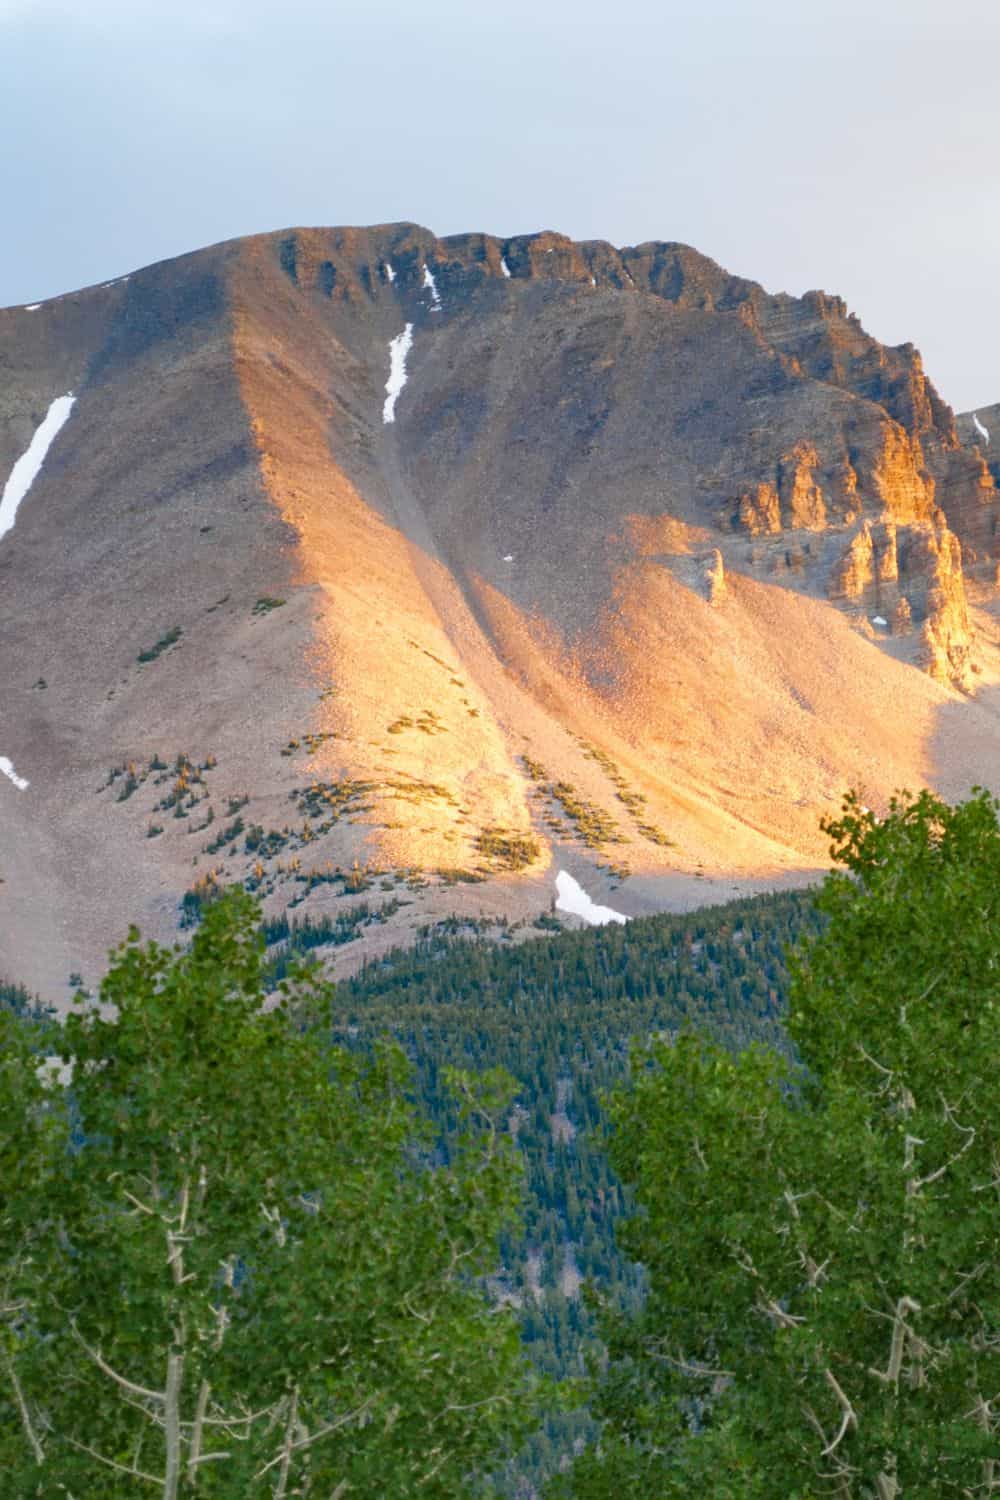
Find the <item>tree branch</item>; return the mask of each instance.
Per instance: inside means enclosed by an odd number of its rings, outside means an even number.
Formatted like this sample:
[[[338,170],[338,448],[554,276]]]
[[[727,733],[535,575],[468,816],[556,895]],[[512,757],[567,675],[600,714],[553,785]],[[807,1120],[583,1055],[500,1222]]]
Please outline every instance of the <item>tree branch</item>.
[[[298,1439],[292,1443],[289,1451],[293,1453],[311,1446],[316,1442],[354,1420],[360,1419],[374,1403],[376,1396],[372,1394],[361,1406],[319,1429],[314,1433]],[[282,1450],[253,1476],[254,1480],[258,1480],[283,1460],[285,1451],[284,1445]]]
[[[100,1352],[90,1347],[80,1333],[75,1322],[71,1320],[70,1324],[72,1332],[87,1354],[99,1368],[122,1388],[134,1396],[163,1405],[166,1401],[166,1392],[149,1389],[129,1380],[111,1367],[101,1356]]]
[[[830,1386],[842,1408],[843,1416],[840,1428],[835,1438],[825,1447],[821,1456],[826,1457],[834,1452],[849,1430],[857,1430],[858,1422],[855,1410],[833,1373],[829,1369],[825,1371],[825,1379]]]
[[[90,1446],[76,1440],[67,1434],[64,1439],[73,1447],[88,1454],[99,1462],[116,1471],[142,1480],[159,1487],[163,1485],[163,1478],[148,1474],[134,1467],[128,1467],[106,1457]]]
[[[35,1457],[36,1463],[41,1464],[45,1461],[45,1453],[41,1442],[35,1431],[11,1353],[4,1347],[4,1361],[8,1375],[14,1390],[16,1403],[24,1430]]]

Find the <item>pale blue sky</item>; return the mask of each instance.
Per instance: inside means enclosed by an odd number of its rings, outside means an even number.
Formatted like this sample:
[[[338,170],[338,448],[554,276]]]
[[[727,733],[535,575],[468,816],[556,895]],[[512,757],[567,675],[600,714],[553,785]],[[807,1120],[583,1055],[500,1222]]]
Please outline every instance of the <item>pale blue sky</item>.
[[[683,240],[773,290],[839,292],[880,339],[916,342],[943,396],[959,409],[1000,400],[1000,196],[998,189],[1000,5],[963,0],[710,0],[634,0],[627,6],[592,0],[405,0],[199,0],[0,0],[0,198],[8,228],[0,239],[0,305],[38,300],[219,239],[296,224],[338,224],[413,219],[443,234],[476,228],[506,235],[544,228],[626,244],[652,238]]]

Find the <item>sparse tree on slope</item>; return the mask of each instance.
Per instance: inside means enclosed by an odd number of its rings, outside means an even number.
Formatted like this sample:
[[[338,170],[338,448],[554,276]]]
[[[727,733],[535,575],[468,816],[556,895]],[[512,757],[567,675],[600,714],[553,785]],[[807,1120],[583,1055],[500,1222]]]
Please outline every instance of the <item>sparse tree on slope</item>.
[[[100,994],[105,1007],[69,1019],[61,1044],[73,1068],[70,1150],[59,1144],[60,1101],[43,1108],[35,1092],[25,1117],[15,1070],[1,1073],[0,1121],[7,1132],[27,1117],[35,1133],[28,1145],[48,1173],[36,1184],[8,1179],[4,1249],[15,1272],[17,1313],[8,1310],[0,1398],[0,1458],[11,1494],[96,1500],[126,1497],[425,1496],[448,1500],[468,1492],[471,1475],[529,1427],[534,1398],[513,1317],[488,1305],[476,1279],[493,1267],[497,1237],[516,1200],[517,1176],[508,1141],[494,1123],[508,1103],[502,1079],[456,1080],[465,1122],[444,1166],[407,1098],[408,1068],[402,1053],[387,1047],[368,1059],[325,1046],[284,1008],[263,1013],[258,907],[237,892],[210,906],[188,954],[130,941],[118,953]]]
[[[636,1186],[640,1212],[626,1227],[625,1247],[649,1269],[649,1297],[640,1319],[610,1327],[610,1361],[599,1399],[608,1423],[602,1443],[556,1491],[589,1500],[613,1494],[815,1500],[825,1496],[981,1500],[1000,1492],[1000,852],[997,805],[984,793],[953,809],[926,794],[897,802],[882,822],[850,798],[841,820],[828,826],[843,871],[829,877],[819,900],[830,925],[797,962],[789,1024],[801,1065],[757,1048],[736,1058],[692,1035],[635,1056],[633,1084],[613,1100],[612,1162]]]

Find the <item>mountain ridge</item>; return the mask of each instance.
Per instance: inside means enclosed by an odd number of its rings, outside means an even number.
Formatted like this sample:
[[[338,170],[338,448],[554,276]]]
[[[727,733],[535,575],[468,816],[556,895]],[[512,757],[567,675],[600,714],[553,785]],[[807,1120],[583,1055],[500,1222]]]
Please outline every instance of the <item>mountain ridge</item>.
[[[826,858],[817,820],[855,782],[879,799],[906,781],[961,791],[995,762],[997,490],[988,462],[926,378],[913,346],[878,346],[837,297],[773,295],[670,241],[623,249],[558,236],[448,236],[402,225],[281,231],[208,248],[28,310],[0,312],[0,479],[25,449],[49,402],[72,388],[78,403],[0,547],[0,585],[9,604],[0,638],[0,749],[32,782],[24,795],[0,782],[6,836],[0,849],[0,968],[50,989],[71,966],[90,972],[129,919],[169,936],[184,889],[243,877],[276,909],[305,895],[305,912],[332,910],[358,887],[413,904],[343,951],[344,964],[444,913],[527,920],[548,909],[557,865],[630,914],[808,877]],[[383,421],[392,339],[414,330],[393,423]]]

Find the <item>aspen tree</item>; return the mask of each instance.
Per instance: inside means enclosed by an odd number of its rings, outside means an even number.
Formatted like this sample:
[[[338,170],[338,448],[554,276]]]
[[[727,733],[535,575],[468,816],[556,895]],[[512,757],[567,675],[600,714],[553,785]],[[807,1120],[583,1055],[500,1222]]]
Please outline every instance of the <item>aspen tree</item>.
[[[829,926],[796,960],[788,1025],[794,1049],[787,1057],[758,1047],[736,1057],[692,1034],[634,1053],[632,1084],[613,1099],[611,1157],[621,1176],[635,1184],[640,1211],[621,1235],[624,1246],[648,1270],[649,1296],[639,1319],[607,1321],[611,1359],[597,1401],[607,1424],[602,1442],[554,1492],[578,1497],[695,1495],[730,1500],[910,1500],[987,1500],[1000,1492],[1000,841],[996,803],[983,792],[953,809],[928,793],[896,800],[882,820],[849,797],[842,817],[827,826],[841,870],[829,876],[818,900]]]

